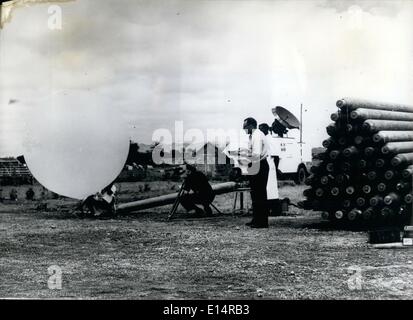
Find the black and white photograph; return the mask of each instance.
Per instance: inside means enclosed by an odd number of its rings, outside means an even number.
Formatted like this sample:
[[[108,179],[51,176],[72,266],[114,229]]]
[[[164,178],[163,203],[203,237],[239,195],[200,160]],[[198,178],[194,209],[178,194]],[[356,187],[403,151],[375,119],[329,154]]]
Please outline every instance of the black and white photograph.
[[[150,316],[157,319],[233,317],[258,320],[255,304],[278,300],[413,300],[413,0],[13,0],[0,2],[0,300],[151,300],[159,303]]]

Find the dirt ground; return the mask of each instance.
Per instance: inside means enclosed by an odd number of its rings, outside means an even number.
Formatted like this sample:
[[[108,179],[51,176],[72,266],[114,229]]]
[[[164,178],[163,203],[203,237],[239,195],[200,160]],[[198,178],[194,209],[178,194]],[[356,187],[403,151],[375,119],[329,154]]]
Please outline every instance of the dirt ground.
[[[234,194],[219,195],[214,203],[225,214],[209,218],[189,218],[181,209],[172,221],[166,221],[170,205],[110,220],[76,219],[70,212],[76,202],[69,199],[48,199],[47,207],[37,208],[39,201],[20,200],[14,203],[7,202],[0,205],[0,297],[28,298],[151,299],[334,299],[413,299],[413,249],[374,249],[368,245],[366,231],[332,230],[328,223],[321,220],[319,213],[292,208],[288,216],[270,217],[270,229],[250,229],[244,225],[251,217],[231,214]],[[121,185],[120,202],[176,191],[178,184],[171,182],[157,183],[125,183]],[[58,266],[62,272],[62,286],[61,290],[48,288],[49,266]],[[300,200],[303,188],[286,184],[280,190],[282,197],[287,196],[294,202]],[[23,195],[28,186],[21,186],[18,193]]]

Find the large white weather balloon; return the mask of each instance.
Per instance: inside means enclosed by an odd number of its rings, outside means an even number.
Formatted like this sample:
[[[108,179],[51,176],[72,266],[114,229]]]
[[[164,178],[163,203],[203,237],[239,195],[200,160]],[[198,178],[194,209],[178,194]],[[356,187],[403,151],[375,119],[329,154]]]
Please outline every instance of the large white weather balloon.
[[[35,108],[26,119],[26,130],[24,148],[24,156],[31,173],[42,185],[58,194],[77,199],[81,199],[97,192],[112,182],[119,174],[125,164],[129,149],[129,138],[126,125],[122,120],[122,116],[115,106],[110,106],[94,94],[82,91],[66,91],[51,95]]]

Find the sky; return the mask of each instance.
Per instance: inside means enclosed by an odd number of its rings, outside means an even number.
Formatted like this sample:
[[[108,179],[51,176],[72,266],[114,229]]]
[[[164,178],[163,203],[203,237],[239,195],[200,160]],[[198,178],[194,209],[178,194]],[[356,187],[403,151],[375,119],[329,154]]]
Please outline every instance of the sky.
[[[102,104],[102,108],[112,108],[124,120],[131,140],[151,144],[154,131],[163,127],[174,132],[175,121],[183,121],[184,130],[197,128],[206,133],[207,129],[240,130],[244,118],[251,116],[262,122],[273,123],[271,108],[282,105],[299,117],[300,104],[303,104],[303,139],[310,147],[318,147],[327,136],[324,128],[331,122],[330,114],[336,111],[335,102],[345,96],[400,103],[413,104],[413,1],[366,1],[222,1],[218,0],[194,1],[76,0],[57,3],[61,9],[62,29],[49,29],[51,2],[17,8],[0,31],[0,156],[15,156],[24,153],[24,139],[31,117],[47,112],[45,104],[49,103],[51,95],[69,92],[72,99],[79,91],[79,116],[90,99],[81,100],[85,94]],[[99,131],[99,127],[92,122],[91,129]]]

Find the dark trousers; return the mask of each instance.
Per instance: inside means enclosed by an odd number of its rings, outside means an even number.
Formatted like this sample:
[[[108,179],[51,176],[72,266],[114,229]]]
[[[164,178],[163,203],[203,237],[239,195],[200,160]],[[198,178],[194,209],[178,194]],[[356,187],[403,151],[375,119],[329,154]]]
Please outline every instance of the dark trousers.
[[[270,199],[272,200],[268,200],[269,214],[269,215],[274,216],[278,216],[282,215],[282,212],[281,203],[279,199]]]
[[[210,195],[190,194],[186,194],[180,197],[180,203],[187,211],[196,210],[197,212],[201,209],[195,205],[200,203],[204,208],[205,212],[210,213],[211,211],[210,206],[209,208],[210,202],[211,204],[214,199],[215,195]]]
[[[260,161],[260,166],[258,172],[254,175],[249,175],[249,180],[251,191],[252,206],[253,212],[253,217],[252,222],[257,225],[268,225],[268,217],[269,213],[267,199],[267,185],[269,170],[268,162],[265,158],[264,160]]]

